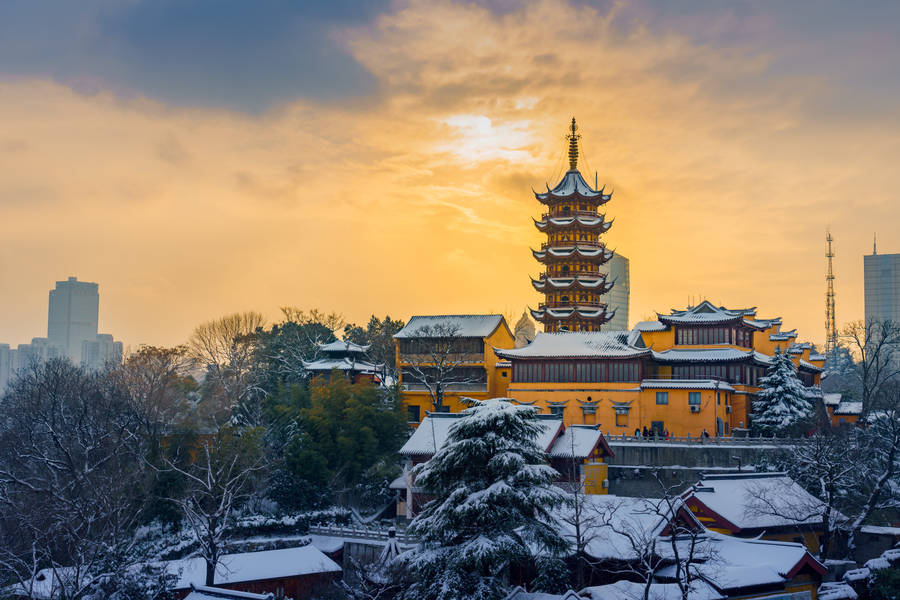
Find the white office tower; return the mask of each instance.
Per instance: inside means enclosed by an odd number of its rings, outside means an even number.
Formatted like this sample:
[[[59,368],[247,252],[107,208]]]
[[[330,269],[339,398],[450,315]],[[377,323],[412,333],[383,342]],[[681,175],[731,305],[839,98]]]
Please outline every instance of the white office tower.
[[[607,294],[605,299],[608,303],[608,311],[616,310],[615,315],[610,321],[601,326],[601,331],[628,330],[630,285],[629,260],[616,252],[610,261],[600,267],[600,271],[608,274],[608,281],[616,282],[611,291]]]
[[[82,343],[86,340],[92,341],[96,339],[98,332],[99,296],[97,283],[81,282],[75,277],[69,277],[67,281],[56,281],[56,289],[49,291],[48,332],[48,339],[62,349],[62,354],[78,365],[82,360]]]

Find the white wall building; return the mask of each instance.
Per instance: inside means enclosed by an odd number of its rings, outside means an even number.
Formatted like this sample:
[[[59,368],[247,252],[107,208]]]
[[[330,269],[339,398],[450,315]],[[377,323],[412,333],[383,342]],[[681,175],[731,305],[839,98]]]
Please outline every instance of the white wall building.
[[[63,349],[63,354],[77,364],[82,361],[82,342],[95,340],[98,332],[99,296],[97,283],[78,281],[76,277],[69,277],[67,281],[56,281],[56,289],[49,291],[48,330],[47,338]]]
[[[615,281],[613,288],[606,294],[604,299],[608,304],[608,310],[616,309],[615,316],[607,323],[601,326],[601,331],[628,330],[630,286],[629,259],[616,252],[608,263],[600,266],[600,271],[608,274],[608,281]]]

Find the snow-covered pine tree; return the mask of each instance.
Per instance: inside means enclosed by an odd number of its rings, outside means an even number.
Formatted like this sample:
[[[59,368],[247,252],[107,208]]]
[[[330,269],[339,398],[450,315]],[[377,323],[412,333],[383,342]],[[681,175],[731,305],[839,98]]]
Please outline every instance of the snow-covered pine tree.
[[[543,450],[535,443],[541,429],[535,407],[516,405],[504,399],[492,399],[481,402],[475,400],[450,430],[447,443],[428,461],[414,470],[415,485],[435,496],[412,521],[409,531],[421,539],[420,547],[399,557],[412,580],[405,593],[406,598],[421,600],[488,599],[500,598],[505,591],[509,566],[534,560],[535,555],[552,556],[566,549],[567,544],[557,531],[550,511],[566,502],[565,493],[551,483],[558,474],[546,462]]]
[[[780,434],[796,434],[802,423],[811,416],[812,406],[806,395],[804,386],[797,377],[795,368],[789,355],[777,349],[767,370],[767,374],[759,380],[761,389],[754,402],[752,416],[753,429],[765,435]]]

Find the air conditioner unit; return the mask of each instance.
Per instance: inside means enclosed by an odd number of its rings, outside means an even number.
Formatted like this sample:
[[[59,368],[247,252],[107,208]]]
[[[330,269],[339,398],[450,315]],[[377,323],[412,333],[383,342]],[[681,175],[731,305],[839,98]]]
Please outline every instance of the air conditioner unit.
[[[725,409],[726,414],[731,414],[732,410],[732,407],[730,406],[726,406]]]
[[[693,412],[700,412],[700,406],[698,405],[691,405],[690,407],[690,411]]]

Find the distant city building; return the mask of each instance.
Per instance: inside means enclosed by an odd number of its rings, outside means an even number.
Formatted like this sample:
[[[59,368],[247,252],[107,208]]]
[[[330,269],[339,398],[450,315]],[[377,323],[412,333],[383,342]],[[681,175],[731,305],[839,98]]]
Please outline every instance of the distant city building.
[[[56,281],[56,289],[49,291],[48,330],[47,338],[62,349],[63,354],[77,364],[82,361],[82,347],[84,341],[96,341],[98,331],[99,296],[97,283],[78,281],[76,277],[69,277],[67,281]]]
[[[7,387],[15,369],[13,362],[15,359],[16,351],[10,348],[9,344],[0,344],[0,392]]]
[[[890,320],[900,325],[900,254],[878,254],[873,250],[873,255],[864,255],[864,270],[865,318],[867,322],[875,320],[880,321]]]
[[[55,289],[49,291],[47,337],[36,337],[28,344],[20,344],[14,351],[8,344],[0,344],[0,392],[6,387],[16,371],[24,368],[35,362],[39,363],[57,357],[65,358],[91,369],[99,369],[111,363],[116,364],[121,363],[123,355],[123,343],[114,340],[111,334],[98,334],[99,296],[97,283],[80,281],[75,277],[70,277],[65,281],[57,281]]]
[[[613,283],[613,287],[607,295],[608,310],[615,313],[613,318],[601,327],[601,331],[620,331],[628,329],[630,285],[629,260],[616,252],[607,264],[600,266],[600,272],[606,275],[608,281]]]
[[[112,335],[106,334],[98,334],[94,340],[83,340],[81,355],[82,353],[81,363],[86,367],[92,369],[99,369],[109,364],[121,364],[123,355],[123,342],[115,341]]]

